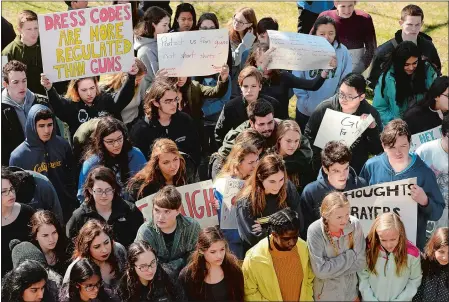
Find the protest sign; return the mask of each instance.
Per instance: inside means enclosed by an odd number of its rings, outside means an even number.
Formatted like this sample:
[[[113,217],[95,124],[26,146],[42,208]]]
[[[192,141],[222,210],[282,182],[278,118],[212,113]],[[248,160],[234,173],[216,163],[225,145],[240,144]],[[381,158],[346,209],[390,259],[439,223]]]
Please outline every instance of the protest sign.
[[[56,82],[83,77],[88,77],[130,70],[134,62],[133,41],[132,13],[130,4],[120,4],[111,6],[104,6],[38,15],[40,41],[45,43],[41,43],[43,70],[50,81]]]
[[[326,143],[333,140],[340,141],[350,147],[362,134],[374,120],[371,114],[363,120],[358,116],[348,114],[336,111],[330,109],[326,109],[315,140],[314,145],[322,149],[323,149]]]
[[[442,137],[442,128],[443,127],[439,126],[438,127],[415,134],[411,136],[411,141],[410,152],[415,152],[418,147],[424,143],[438,139]]]
[[[335,49],[333,47],[325,38],[318,36],[288,32],[283,32],[271,30],[267,31],[270,41],[270,47],[274,47],[275,49],[272,53],[272,60],[268,65],[268,69],[276,69],[295,70],[302,71],[320,69],[333,69],[329,64],[331,57],[336,55]]]
[[[400,216],[405,228],[408,240],[416,244],[417,228],[417,202],[412,199],[410,189],[412,185],[417,183],[417,178],[410,178],[408,179],[385,183],[375,185],[345,192],[343,193],[347,196],[351,206],[351,215],[356,217],[360,220],[365,236],[369,233],[371,226],[377,215],[387,212],[393,212]]]
[[[229,46],[229,38],[227,29],[219,29],[215,30],[208,30],[179,32],[163,34],[159,34],[157,38],[159,68],[164,69],[168,72],[168,76],[173,77],[204,76],[219,73],[223,64],[227,62]]]
[[[218,219],[217,212],[213,205],[215,199],[213,192],[213,185],[211,180],[204,181],[175,188],[180,192],[182,199],[182,205],[180,210],[182,215],[190,217],[198,221],[202,228],[218,225]],[[136,202],[136,205],[142,213],[146,221],[147,220],[151,219],[153,205],[152,200],[155,194],[153,194]]]
[[[221,218],[220,225],[221,229],[237,229],[236,212],[236,202],[235,198],[237,194],[244,185],[244,181],[242,180],[230,178],[226,180],[225,188],[223,196],[223,201],[221,207]]]

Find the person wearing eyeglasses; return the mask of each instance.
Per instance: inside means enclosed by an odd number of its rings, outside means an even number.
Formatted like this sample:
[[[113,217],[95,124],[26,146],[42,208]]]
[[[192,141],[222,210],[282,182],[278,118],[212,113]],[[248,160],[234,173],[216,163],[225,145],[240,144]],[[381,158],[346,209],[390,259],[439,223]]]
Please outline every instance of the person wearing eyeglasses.
[[[66,226],[66,233],[68,238],[73,239],[86,222],[91,219],[96,219],[100,221],[105,222],[113,228],[114,239],[126,247],[130,245],[140,226],[144,221],[142,213],[131,203],[121,198],[119,194],[121,189],[112,170],[103,166],[98,166],[90,172],[83,187],[85,199],[79,208],[74,211],[72,216]]]
[[[199,165],[200,153],[200,147],[197,128],[192,118],[187,113],[179,111],[178,107],[179,101],[178,92],[178,88],[175,83],[171,82],[164,78],[160,78],[155,81],[146,95],[144,102],[144,106],[145,116],[135,123],[130,132],[130,137],[137,148],[139,148],[147,159],[151,159],[151,148],[157,138],[168,138],[174,141],[178,147],[179,151],[186,153],[195,162],[195,166]]]
[[[348,73],[342,80],[337,93],[332,97],[318,105],[312,114],[306,126],[304,134],[308,139],[312,145],[315,140],[326,111],[328,109],[353,115],[360,116],[363,120],[371,114],[375,120],[350,147],[352,158],[349,164],[355,171],[357,175],[370,155],[377,155],[383,152],[379,136],[382,130],[382,125],[379,112],[374,107],[369,104],[365,98],[366,81],[363,75],[355,73]],[[312,147],[313,152],[312,169],[316,176],[321,168],[321,153],[322,149],[314,145]],[[336,127],[342,125],[335,125]]]
[[[430,63],[422,59],[422,52],[414,42],[410,41],[403,41],[394,50],[389,60],[383,66],[383,71],[375,88],[374,92],[373,105],[380,114],[382,122],[384,126],[394,119],[403,118],[406,111],[416,105],[421,103],[433,82],[437,76],[437,72]]]
[[[155,252],[148,242],[141,240],[130,245],[127,254],[127,261],[128,265],[125,273],[120,282],[118,289],[118,295],[121,301],[137,301],[141,302],[152,301],[186,301],[185,295],[183,290],[176,278],[170,274],[170,270],[163,266],[159,263]]]
[[[144,167],[147,161],[142,152],[137,148],[132,146],[126,127],[124,123],[110,116],[107,116],[100,119],[93,134],[93,137],[86,148],[83,158],[84,161],[79,175],[78,190],[77,197],[81,204],[85,198],[83,187],[88,174],[96,165],[102,165],[112,169],[115,175],[117,183],[120,189],[117,193],[122,197],[126,199],[129,197],[126,192],[125,187],[128,180]]]
[[[25,204],[20,203],[16,201],[16,191],[14,186],[14,182],[16,179],[15,175],[8,169],[2,166],[1,179],[1,242],[1,277],[3,278],[4,275],[13,268],[12,257],[9,247],[10,240],[16,239],[23,241],[28,241],[30,230],[28,226],[31,218],[35,211],[33,208]]]
[[[60,291],[59,300],[61,302],[82,301],[97,302],[110,301],[110,297],[104,290],[100,269],[96,263],[86,258],[80,259],[69,268],[64,278],[63,284]]]

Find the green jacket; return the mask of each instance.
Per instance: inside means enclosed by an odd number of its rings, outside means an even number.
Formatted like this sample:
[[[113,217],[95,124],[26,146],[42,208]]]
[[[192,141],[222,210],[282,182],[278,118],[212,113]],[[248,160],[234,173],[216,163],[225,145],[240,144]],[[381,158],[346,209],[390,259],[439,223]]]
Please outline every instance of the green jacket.
[[[226,93],[228,89],[229,81],[229,77],[225,82],[221,81],[221,77],[220,76],[215,87],[207,86],[201,84],[197,81],[192,80],[191,84],[188,89],[186,95],[187,101],[189,108],[189,112],[193,119],[195,120],[203,116],[202,111],[202,107],[204,103],[205,99],[212,98],[219,98],[223,97]]]
[[[300,146],[293,155],[285,157],[284,160],[286,166],[287,172],[289,176],[295,174],[299,175],[299,184],[294,183],[301,194],[303,187],[314,180],[315,180],[311,172],[311,165],[313,153],[310,143],[305,135],[301,135]],[[217,152],[225,159],[229,154],[234,144],[237,136],[246,129],[250,128],[250,123],[249,120],[244,122],[235,129],[230,130],[223,140],[223,144]],[[267,149],[275,144],[274,139],[277,125],[283,120],[275,119],[276,123],[272,136],[268,140]]]
[[[161,230],[154,224],[152,219],[144,223],[138,230],[135,242],[142,240],[147,242],[154,248],[157,253],[157,257],[161,263],[166,263],[175,274],[179,274],[180,270],[188,263],[188,259],[190,255],[195,249],[199,234],[201,229],[199,224],[195,219],[178,214],[177,219],[176,217],[177,223],[173,244],[171,251],[168,251]]]
[[[23,63],[27,66],[26,74],[28,79],[27,84],[28,89],[35,93],[46,95],[46,92],[44,88],[40,83],[40,76],[43,71],[43,67],[41,53],[40,40],[34,45],[29,47],[25,45],[21,42],[20,35],[17,35],[14,41],[4,48],[2,52],[2,56],[8,56],[8,61],[15,60],[19,61]]]
[[[374,92],[373,106],[379,113],[384,126],[393,119],[402,118],[404,113],[410,106],[409,101],[404,101],[401,107],[398,106],[396,102],[396,82],[393,73],[393,67],[391,67],[385,75],[385,83],[383,80],[383,73],[380,77]],[[425,62],[426,76],[426,89],[429,89],[437,75],[436,71],[429,63]],[[416,94],[416,102],[421,102],[424,98],[424,94]]]

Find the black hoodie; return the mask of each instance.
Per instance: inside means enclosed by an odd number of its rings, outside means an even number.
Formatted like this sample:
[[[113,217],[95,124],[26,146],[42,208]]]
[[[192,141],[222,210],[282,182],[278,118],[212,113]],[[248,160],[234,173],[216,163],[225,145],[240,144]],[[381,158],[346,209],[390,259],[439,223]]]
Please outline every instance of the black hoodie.
[[[350,164],[358,174],[370,155],[377,155],[383,152],[383,149],[380,140],[380,134],[382,130],[382,123],[378,111],[365,100],[362,100],[357,110],[351,115],[360,116],[363,114],[372,115],[376,124],[376,128],[367,128],[359,138],[351,145],[352,159]],[[338,95],[336,95],[319,104],[311,116],[306,126],[304,134],[308,139],[312,146],[313,154],[312,167],[316,176],[321,166],[321,153],[322,149],[313,145],[325,113],[328,108],[335,111],[342,112],[342,109],[339,100]]]
[[[383,71],[383,64],[387,62],[397,45],[403,42],[402,35],[402,30],[398,30],[395,34],[394,38],[385,42],[376,49],[373,59],[370,73],[367,79],[369,82],[369,87],[374,89]],[[437,51],[432,41],[432,38],[424,33],[420,32],[417,38],[417,45],[424,59],[431,63],[436,70],[438,75],[441,75],[441,62]]]

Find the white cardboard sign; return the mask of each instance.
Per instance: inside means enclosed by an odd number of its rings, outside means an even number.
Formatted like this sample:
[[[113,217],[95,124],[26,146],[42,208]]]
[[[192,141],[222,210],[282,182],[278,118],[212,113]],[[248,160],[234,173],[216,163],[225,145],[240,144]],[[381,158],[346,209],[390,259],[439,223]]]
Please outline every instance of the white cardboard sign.
[[[178,32],[163,34],[159,34],[157,37],[159,69],[164,69],[168,72],[168,76],[173,77],[204,76],[219,73],[223,64],[227,62],[229,47],[229,38],[227,29],[218,29],[216,30],[206,30],[182,32]]]
[[[270,41],[270,47],[274,47],[275,49],[272,54],[272,60],[268,65],[268,69],[279,69],[305,71],[319,69],[333,69],[329,64],[331,57],[336,55],[335,49],[333,47],[325,38],[318,36],[289,32],[283,32],[271,30],[267,31]]]
[[[324,115],[315,139],[314,145],[322,149],[323,149],[326,143],[333,140],[341,141],[349,147],[358,139],[374,120],[371,114],[363,120],[358,116],[332,110],[328,108]]]
[[[417,204],[411,197],[410,187],[418,182],[416,178],[408,179],[385,183],[375,185],[345,192],[343,193],[347,196],[351,206],[351,215],[357,217],[362,224],[364,235],[367,236],[373,222],[378,215],[387,212],[393,212],[399,215],[404,225],[407,235],[407,239],[416,244],[417,228],[417,217],[418,213]]]
[[[98,76],[104,74],[121,72],[130,70],[134,62],[133,41],[132,13],[130,4],[118,4],[111,6],[104,6],[38,15],[39,31],[43,66],[43,70],[50,81],[56,82],[84,77]]]

